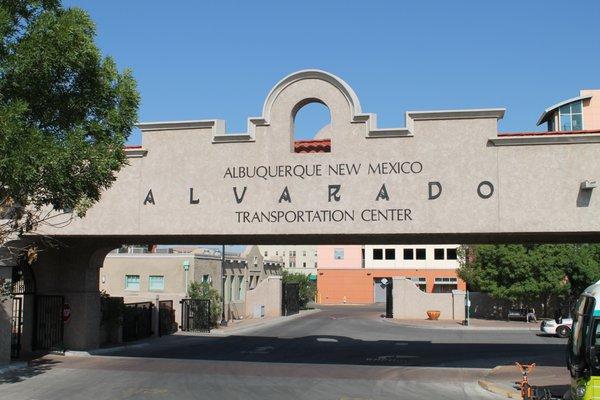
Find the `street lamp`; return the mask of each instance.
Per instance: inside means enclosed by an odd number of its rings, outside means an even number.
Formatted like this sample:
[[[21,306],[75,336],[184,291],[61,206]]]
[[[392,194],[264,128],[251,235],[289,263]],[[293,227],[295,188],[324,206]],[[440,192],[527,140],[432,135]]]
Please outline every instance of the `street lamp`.
[[[221,284],[222,290],[221,292],[222,296],[222,315],[221,326],[227,326],[228,322],[225,316],[225,282],[226,278],[225,271],[225,245],[222,245],[221,258],[221,264],[222,286]]]

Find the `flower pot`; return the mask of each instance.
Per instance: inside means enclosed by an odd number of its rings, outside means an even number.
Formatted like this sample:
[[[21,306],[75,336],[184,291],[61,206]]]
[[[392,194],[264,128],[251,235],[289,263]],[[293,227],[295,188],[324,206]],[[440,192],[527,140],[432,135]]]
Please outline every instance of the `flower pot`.
[[[429,310],[426,312],[428,316],[429,321],[430,320],[438,320],[438,319],[440,316],[441,312],[436,310]]]

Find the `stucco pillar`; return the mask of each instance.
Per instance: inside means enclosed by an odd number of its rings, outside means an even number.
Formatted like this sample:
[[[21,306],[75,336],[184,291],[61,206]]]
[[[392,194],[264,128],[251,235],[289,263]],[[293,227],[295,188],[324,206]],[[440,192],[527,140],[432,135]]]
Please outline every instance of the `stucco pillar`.
[[[11,337],[12,300],[7,293],[2,293],[0,296],[0,366],[10,363]],[[12,267],[8,266],[0,266],[0,283],[10,280],[12,275]]]
[[[111,248],[102,248],[82,242],[73,241],[66,246],[56,249],[42,251],[33,267],[36,278],[37,295],[64,295],[64,303],[70,306],[71,314],[69,320],[64,323],[63,340],[65,349],[78,350],[87,350],[99,347],[100,339],[100,317],[99,269],[102,265],[104,258]]]

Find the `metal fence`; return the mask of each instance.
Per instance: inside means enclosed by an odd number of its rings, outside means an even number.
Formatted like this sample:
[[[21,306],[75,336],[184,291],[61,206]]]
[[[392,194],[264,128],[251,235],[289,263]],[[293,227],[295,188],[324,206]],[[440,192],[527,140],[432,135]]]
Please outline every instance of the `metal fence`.
[[[15,359],[20,357],[21,343],[22,332],[23,324],[23,297],[14,297],[12,300],[12,308],[11,331],[11,358]]]
[[[299,289],[299,283],[285,283],[282,288],[282,315],[286,316],[295,314],[299,313],[300,308]]]
[[[64,297],[53,295],[35,295],[35,322],[33,341],[33,347],[37,350],[64,350],[63,341],[63,313]]]
[[[153,334],[152,327],[152,312],[153,306],[152,302],[140,302],[136,303],[124,303],[123,320],[123,342],[137,340],[151,336]]]
[[[209,332],[212,326],[211,309],[211,304],[210,300],[190,299],[181,299],[182,311],[182,324],[181,329],[184,331],[196,331]]]
[[[175,321],[175,311],[173,307],[173,300],[165,300],[163,301],[159,301],[159,336],[167,335],[173,333],[177,331],[177,325]]]
[[[386,286],[386,318],[393,318],[393,280],[390,278],[388,278],[388,282]]]

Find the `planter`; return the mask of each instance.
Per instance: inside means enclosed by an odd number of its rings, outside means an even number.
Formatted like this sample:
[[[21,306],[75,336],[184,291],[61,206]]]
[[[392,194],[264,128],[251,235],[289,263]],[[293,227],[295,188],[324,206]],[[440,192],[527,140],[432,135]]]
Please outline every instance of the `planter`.
[[[438,320],[438,319],[440,316],[441,312],[436,310],[429,310],[426,312],[428,316],[429,321],[430,320]]]

